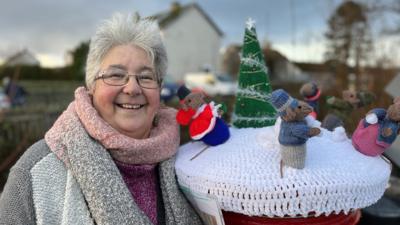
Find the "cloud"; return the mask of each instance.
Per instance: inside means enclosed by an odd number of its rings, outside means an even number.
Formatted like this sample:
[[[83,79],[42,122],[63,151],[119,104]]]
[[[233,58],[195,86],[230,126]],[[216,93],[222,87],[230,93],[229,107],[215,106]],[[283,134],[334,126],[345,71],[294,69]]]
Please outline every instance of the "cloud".
[[[96,25],[117,11],[125,13],[133,12],[135,7],[139,5],[139,1],[122,2],[107,1],[103,0],[99,1],[79,0],[60,1],[46,0],[38,0],[34,1],[26,0],[16,0],[12,1],[1,2],[0,13],[0,29],[2,34],[0,37],[0,57],[7,57],[24,48],[27,48],[35,54],[42,56],[46,54],[51,55],[58,55],[62,57],[66,51],[71,50],[81,42],[88,40],[95,30]]]
[[[282,43],[277,43],[273,44],[273,48],[277,50],[287,57],[290,61],[305,62],[314,62],[316,63],[323,62],[324,58],[324,53],[326,49],[325,47],[325,43],[323,42],[300,43],[293,45],[291,43],[280,42]]]
[[[64,57],[66,52],[78,46],[80,42],[88,40],[95,30],[96,26],[100,21],[110,17],[114,12],[132,13],[137,10],[142,16],[148,16],[169,9],[172,0],[150,0],[146,1],[134,0],[129,1],[89,0],[71,0],[65,1],[43,0],[19,0],[7,1],[1,0],[0,13],[0,58],[7,57],[24,48],[28,48],[33,54],[55,56],[59,59]],[[203,0],[197,2],[225,34],[224,45],[231,43],[242,43],[243,39],[245,23],[248,17],[255,18],[259,40],[267,39],[273,43],[284,42],[290,42],[293,37],[298,38],[303,29],[315,31],[321,30],[325,24],[325,18],[331,8],[326,8],[330,4],[322,3],[318,0],[283,0],[279,1],[267,0],[234,0]],[[179,0],[183,4],[189,3],[193,0]],[[331,4],[335,5],[338,0]]]
[[[60,67],[65,65],[65,59],[59,55],[57,54],[36,54],[37,59],[40,61],[40,65],[43,67],[47,67],[49,68]]]

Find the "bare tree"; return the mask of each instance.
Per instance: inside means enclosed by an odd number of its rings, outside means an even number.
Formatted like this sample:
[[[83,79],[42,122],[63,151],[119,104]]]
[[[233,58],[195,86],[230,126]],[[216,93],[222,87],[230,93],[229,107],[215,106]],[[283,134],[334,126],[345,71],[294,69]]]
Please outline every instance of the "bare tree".
[[[360,67],[365,65],[369,58],[372,51],[373,44],[367,14],[367,7],[360,3],[352,1],[345,1],[340,5],[338,6],[328,21],[329,30],[325,34],[328,44],[325,56],[328,62],[335,62],[337,74],[341,80],[341,85],[347,86],[347,76],[350,72],[354,72],[357,76],[357,81],[360,81]],[[354,71],[349,70],[349,66],[354,66]]]
[[[371,3],[369,7],[369,11],[374,15],[375,15],[375,20],[381,20],[382,29],[380,30],[381,34],[385,36],[390,35],[398,35],[400,32],[400,0],[392,0],[384,1],[376,0]],[[389,24],[387,20],[391,20]]]
[[[400,0],[389,0],[385,1],[377,0],[373,0],[369,6],[369,18],[371,22],[378,25],[377,34],[377,40],[384,40],[380,42],[376,42],[377,45],[381,45],[377,49],[378,54],[375,65],[382,68],[391,68],[398,65],[399,53],[392,50],[397,48],[400,43],[400,37],[399,39],[400,29]]]

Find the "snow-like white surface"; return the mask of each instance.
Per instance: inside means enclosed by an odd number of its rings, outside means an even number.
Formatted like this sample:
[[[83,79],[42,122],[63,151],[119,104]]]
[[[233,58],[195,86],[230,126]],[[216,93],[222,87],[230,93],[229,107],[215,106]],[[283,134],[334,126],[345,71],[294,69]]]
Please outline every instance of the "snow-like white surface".
[[[230,128],[231,138],[224,144],[214,147],[210,147],[196,158],[189,160],[205,146],[200,142],[192,142],[180,147],[175,165],[179,183],[188,187],[194,191],[215,195],[223,209],[248,215],[285,216],[307,215],[313,211],[317,215],[343,212],[347,213],[352,209],[365,207],[374,203],[382,196],[388,181],[390,173],[390,165],[379,156],[375,157],[365,156],[354,149],[349,139],[345,135],[345,130],[340,128],[332,132],[322,129],[321,135],[309,139],[307,143],[307,154],[305,168],[300,170],[284,167],[283,172],[283,178],[280,177],[280,155],[277,137],[279,130],[279,121],[274,127],[256,128],[244,128],[240,129]],[[318,121],[310,121],[315,125],[319,125]]]

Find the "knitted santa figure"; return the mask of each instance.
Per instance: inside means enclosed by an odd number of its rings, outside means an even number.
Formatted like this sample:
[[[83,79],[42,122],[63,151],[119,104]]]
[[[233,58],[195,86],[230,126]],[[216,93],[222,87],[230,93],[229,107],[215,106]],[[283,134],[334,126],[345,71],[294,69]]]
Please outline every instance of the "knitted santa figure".
[[[177,92],[182,108],[178,110],[176,118],[177,122],[181,125],[189,125],[189,131],[190,137],[194,140],[201,140],[206,144],[210,146],[215,146],[223,143],[229,139],[230,135],[228,126],[225,123],[220,117],[221,115],[220,110],[221,104],[215,105],[214,102],[207,103],[204,101],[204,97],[203,93],[199,92],[191,92],[186,86],[182,85]]]

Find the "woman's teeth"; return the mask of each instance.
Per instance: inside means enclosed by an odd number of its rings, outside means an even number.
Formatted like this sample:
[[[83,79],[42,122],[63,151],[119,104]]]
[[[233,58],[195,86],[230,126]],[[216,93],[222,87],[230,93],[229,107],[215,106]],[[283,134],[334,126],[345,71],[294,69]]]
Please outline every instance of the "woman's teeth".
[[[120,104],[119,106],[123,108],[130,109],[138,109],[142,107],[144,105],[136,104]]]

